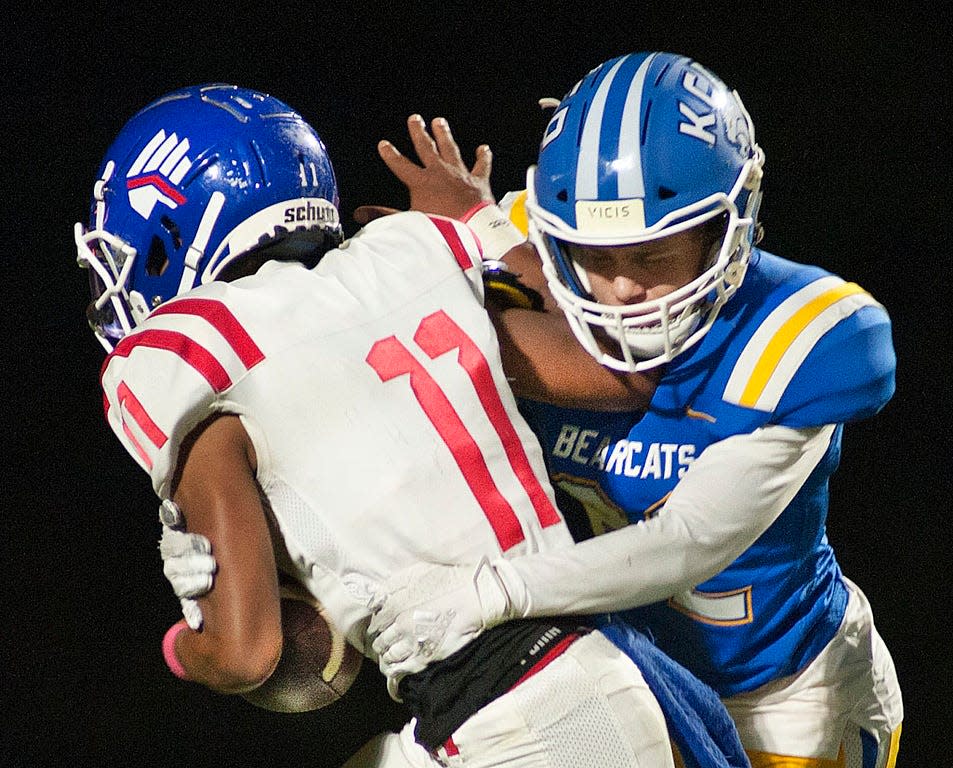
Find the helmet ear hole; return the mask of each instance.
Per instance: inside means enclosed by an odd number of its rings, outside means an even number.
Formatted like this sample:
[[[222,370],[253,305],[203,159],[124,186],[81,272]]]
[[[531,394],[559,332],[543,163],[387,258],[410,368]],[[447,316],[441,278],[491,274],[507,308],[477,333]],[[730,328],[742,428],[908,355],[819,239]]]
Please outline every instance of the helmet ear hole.
[[[173,248],[177,250],[182,247],[182,239],[179,227],[169,216],[165,215],[160,220],[163,227],[170,235],[172,239]]]
[[[677,193],[673,190],[667,187],[663,186],[659,186],[658,191],[658,195],[661,200],[666,200],[675,197]]]
[[[568,201],[568,191],[564,188],[557,192],[556,197],[559,201],[564,202]]]
[[[151,241],[145,266],[146,274],[156,277],[161,276],[169,265],[169,261],[164,242],[158,236],[154,236]]]

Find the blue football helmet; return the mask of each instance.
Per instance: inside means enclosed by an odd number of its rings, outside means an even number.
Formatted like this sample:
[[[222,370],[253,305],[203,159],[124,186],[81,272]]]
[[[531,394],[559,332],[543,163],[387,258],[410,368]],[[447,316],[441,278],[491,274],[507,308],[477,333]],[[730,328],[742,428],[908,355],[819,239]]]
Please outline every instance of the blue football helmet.
[[[90,270],[92,301],[86,314],[97,337],[107,351],[161,303],[200,284],[241,275],[241,266],[273,258],[302,261],[310,266],[342,240],[336,178],[324,144],[314,129],[291,107],[268,94],[227,84],[207,84],[174,91],[149,104],[126,123],[104,157],[94,189],[88,228],[77,222],[74,229],[78,263]]]
[[[540,254],[551,291],[581,344],[604,365],[620,371],[644,370],[665,363],[700,340],[743,279],[755,238],[764,155],[755,142],[753,124],[737,93],[728,89],[720,79],[689,58],[662,52],[622,55],[597,67],[576,84],[556,108],[542,139],[538,161],[527,173],[527,209],[531,239]],[[650,242],[700,225],[719,226],[724,220],[724,234],[717,239],[706,267],[698,277],[663,298],[618,307],[596,302],[590,293],[587,272],[573,260],[565,245],[616,246]],[[619,355],[604,351],[596,339],[606,334],[618,344]]]

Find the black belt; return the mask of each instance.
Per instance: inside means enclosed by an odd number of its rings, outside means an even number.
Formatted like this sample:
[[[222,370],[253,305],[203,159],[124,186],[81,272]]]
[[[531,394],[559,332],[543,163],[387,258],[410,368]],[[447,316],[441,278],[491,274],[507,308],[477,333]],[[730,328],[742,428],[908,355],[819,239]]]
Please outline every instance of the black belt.
[[[575,620],[527,619],[505,623],[485,632],[464,648],[446,659],[432,664],[422,672],[404,678],[400,685],[400,695],[417,720],[415,735],[418,742],[432,752],[446,743],[452,733],[477,711],[541,669],[566,649],[577,637],[591,630],[579,625]]]

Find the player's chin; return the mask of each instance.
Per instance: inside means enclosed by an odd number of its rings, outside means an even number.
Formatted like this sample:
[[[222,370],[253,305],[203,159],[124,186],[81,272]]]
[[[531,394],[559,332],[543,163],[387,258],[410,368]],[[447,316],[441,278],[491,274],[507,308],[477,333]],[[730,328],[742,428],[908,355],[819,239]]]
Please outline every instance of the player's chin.
[[[360,671],[363,656],[347,642],[342,633],[331,625],[313,601],[283,588],[281,604],[283,635],[282,655],[273,673],[262,685],[241,695],[248,701],[258,707],[275,712],[290,713],[308,712],[325,707],[338,700],[350,687]]]

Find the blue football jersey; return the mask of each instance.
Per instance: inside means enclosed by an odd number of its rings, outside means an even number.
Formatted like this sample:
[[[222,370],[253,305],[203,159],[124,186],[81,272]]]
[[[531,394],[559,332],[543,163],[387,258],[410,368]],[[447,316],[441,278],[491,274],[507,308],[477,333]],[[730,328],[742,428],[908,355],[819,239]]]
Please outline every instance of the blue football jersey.
[[[843,617],[848,594],[825,531],[829,479],[839,463],[842,424],[877,413],[893,394],[895,363],[889,316],[868,292],[817,267],[801,265],[755,249],[744,283],[723,309],[705,339],[666,366],[648,411],[643,414],[599,413],[523,400],[520,406],[543,445],[552,479],[574,537],[581,540],[664,512],[665,499],[705,448],[732,435],[747,434],[767,424],[801,428],[838,424],[825,455],[788,506],[754,544],[715,577],[674,598],[628,611],[621,617],[638,629],[648,631],[662,649],[724,696],[746,691],[805,667],[833,637]]]

